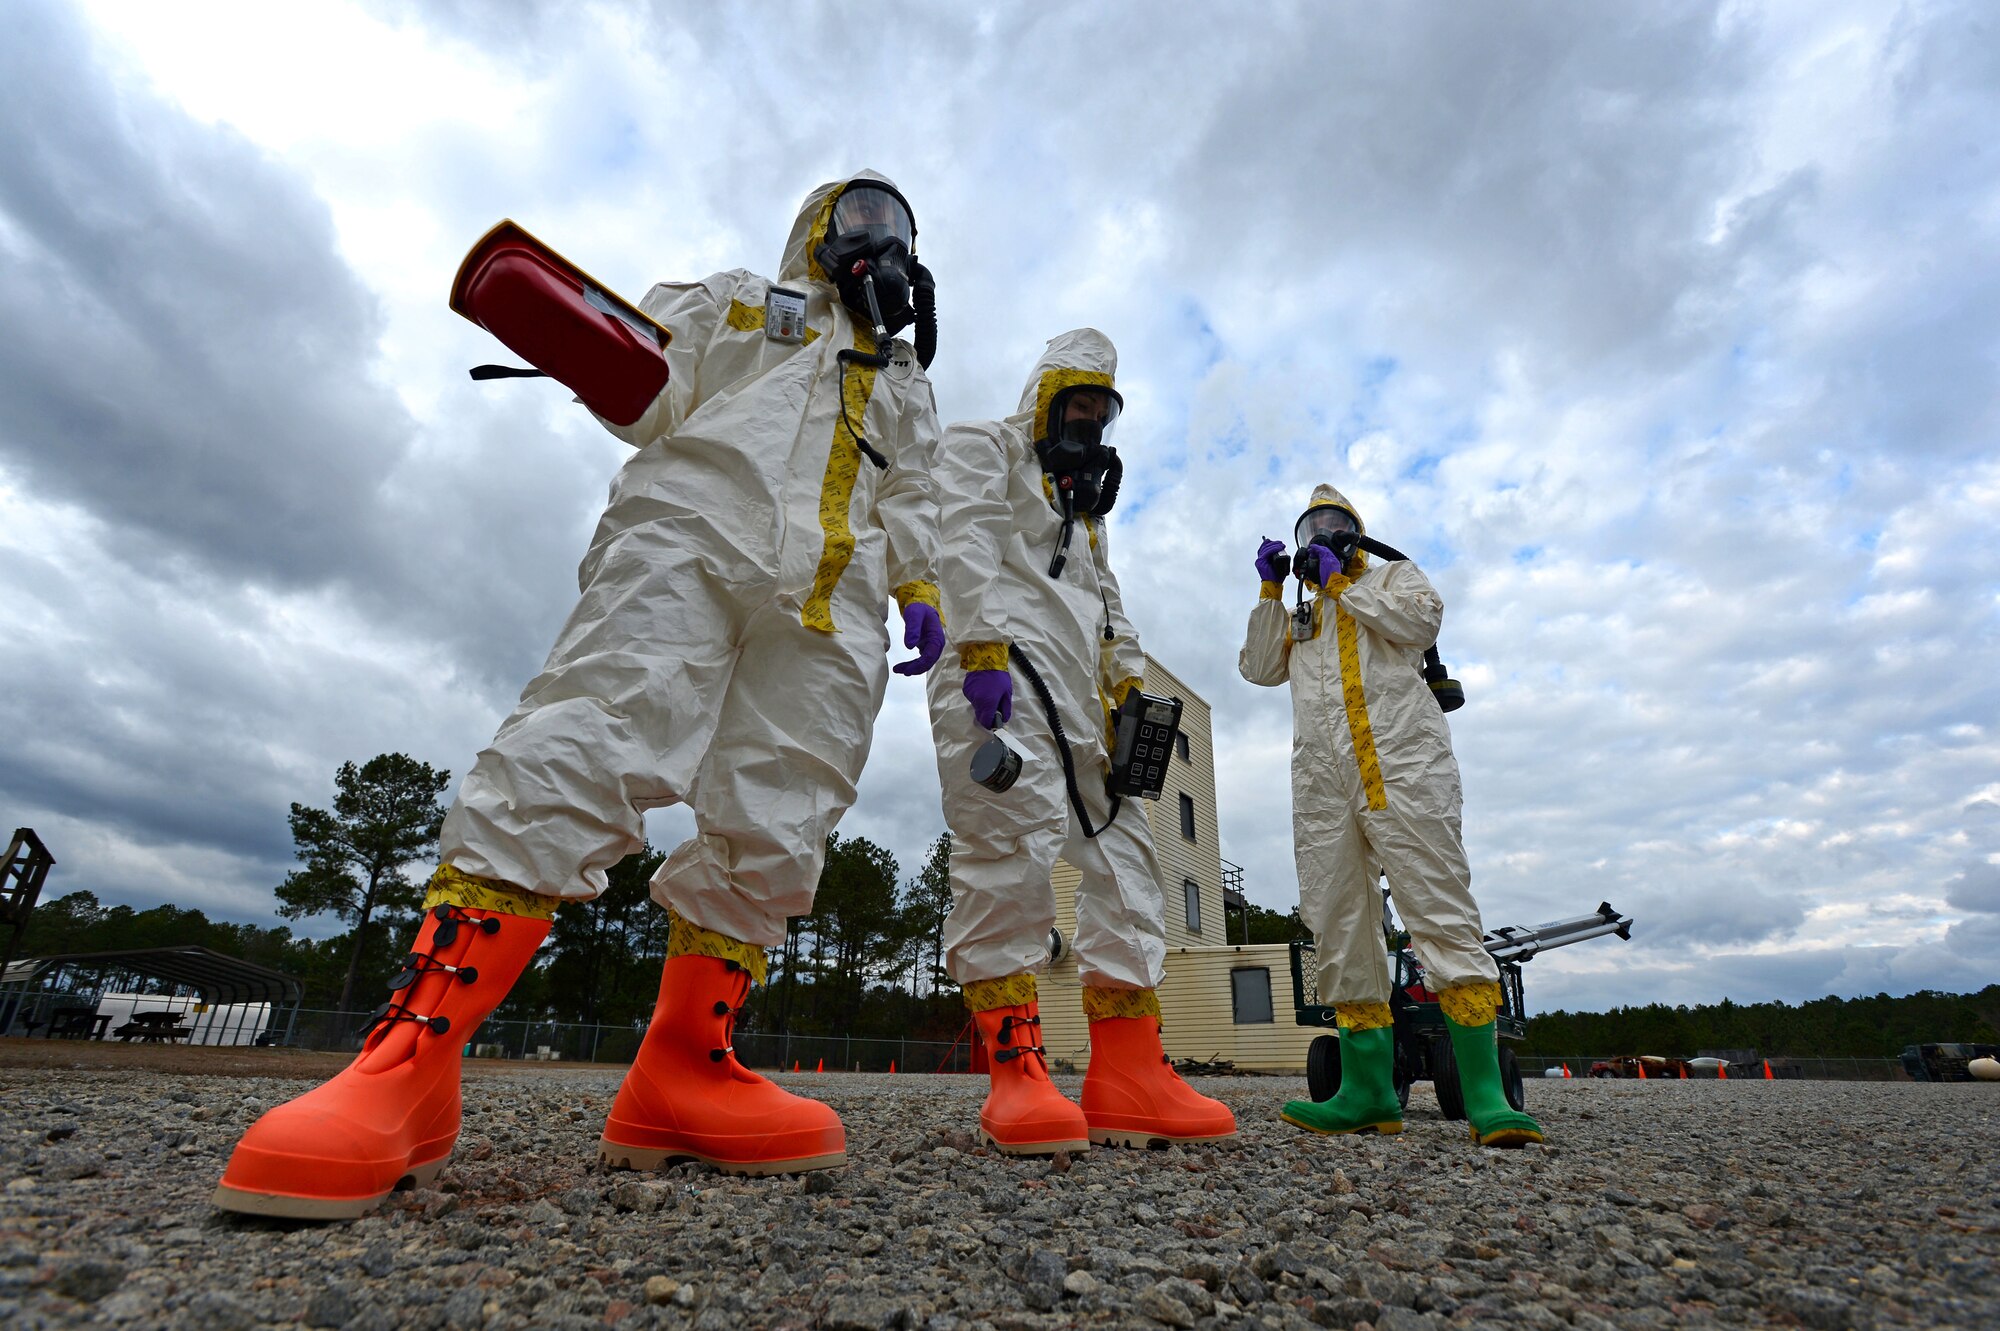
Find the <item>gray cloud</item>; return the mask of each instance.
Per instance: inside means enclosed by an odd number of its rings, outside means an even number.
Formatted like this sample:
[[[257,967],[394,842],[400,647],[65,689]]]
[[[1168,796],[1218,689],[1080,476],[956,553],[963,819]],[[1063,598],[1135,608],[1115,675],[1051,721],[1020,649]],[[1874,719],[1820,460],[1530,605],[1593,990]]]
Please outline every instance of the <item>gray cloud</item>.
[[[83,503],[113,523],[109,533],[141,565],[192,555],[244,576],[292,584],[323,580],[331,571],[381,577],[383,532],[368,520],[374,490],[408,439],[409,425],[371,369],[380,322],[371,296],[337,258],[328,213],[297,175],[239,136],[198,126],[134,88],[116,88],[76,22],[50,5],[20,11],[0,66],[0,116],[36,132],[10,135],[0,154],[0,216],[6,220],[0,298],[9,312],[0,343],[0,456],[45,495]]]
[[[1945,901],[1957,909],[1975,913],[2000,915],[2000,867],[1992,864],[1979,864],[1957,875],[1945,885]],[[1962,927],[1973,928],[1976,923],[1969,921]]]

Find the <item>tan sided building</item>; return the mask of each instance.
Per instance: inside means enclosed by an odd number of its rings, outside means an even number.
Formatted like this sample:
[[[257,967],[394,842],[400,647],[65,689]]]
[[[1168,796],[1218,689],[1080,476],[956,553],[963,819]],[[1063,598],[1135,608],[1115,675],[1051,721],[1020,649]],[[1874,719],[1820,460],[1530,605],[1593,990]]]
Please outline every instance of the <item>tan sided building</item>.
[[[1174,1059],[1227,1060],[1246,1070],[1303,1071],[1310,1039],[1321,1032],[1294,1024],[1288,947],[1280,944],[1231,945],[1225,935],[1223,863],[1219,849],[1211,711],[1208,702],[1149,655],[1144,678],[1146,692],[1182,699],[1182,742],[1159,800],[1131,802],[1119,817],[1143,810],[1148,817],[1163,879],[1168,950],[1160,990],[1164,1047]],[[1039,979],[1043,1042],[1053,1066],[1083,1070],[1089,1063],[1089,1042],[1075,961],[1067,955],[1051,963]],[[1066,940],[1074,936],[1077,871],[1059,860],[1053,874],[1059,930]]]

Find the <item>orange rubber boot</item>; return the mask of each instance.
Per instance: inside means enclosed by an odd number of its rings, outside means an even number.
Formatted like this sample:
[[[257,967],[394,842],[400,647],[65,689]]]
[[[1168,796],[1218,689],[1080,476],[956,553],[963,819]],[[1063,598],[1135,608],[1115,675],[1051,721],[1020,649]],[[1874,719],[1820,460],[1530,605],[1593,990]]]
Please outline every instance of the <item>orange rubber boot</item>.
[[[739,962],[702,955],[673,955],[665,962],[656,1009],[637,1057],[620,1088],[600,1138],[599,1160],[614,1168],[650,1169],[669,1159],[695,1159],[731,1174],[765,1175],[839,1168],[846,1163],[844,1130],[836,1113],[827,1105],[789,1093],[739,1064],[730,1045],[734,1014],[747,997],[753,979]]]
[[[1040,1022],[1036,1001],[994,1008],[973,1013],[980,1036],[990,1056],[990,1091],[979,1116],[982,1137],[1003,1153],[1017,1155],[1046,1155],[1087,1150],[1089,1143],[1084,1113],[1054,1086],[1048,1075],[1044,1050],[1038,1042]]]
[[[466,1044],[520,976],[551,926],[547,920],[440,904],[429,911],[403,971],[391,981],[394,996],[375,1014],[362,1052],[350,1066],[323,1085],[264,1113],[238,1142],[212,1200],[218,1208],[250,1214],[306,1219],[352,1219],[373,1208],[406,1179],[421,1187],[433,1181],[450,1155],[461,1125],[461,1057]]]
[[[1089,1138],[1095,1144],[1140,1147],[1184,1143],[1233,1141],[1237,1134],[1233,1113],[1224,1105],[1193,1090],[1174,1069],[1161,1044],[1157,1015],[1097,1018],[1088,1024],[1092,1052],[1080,1099],[1089,1127]]]

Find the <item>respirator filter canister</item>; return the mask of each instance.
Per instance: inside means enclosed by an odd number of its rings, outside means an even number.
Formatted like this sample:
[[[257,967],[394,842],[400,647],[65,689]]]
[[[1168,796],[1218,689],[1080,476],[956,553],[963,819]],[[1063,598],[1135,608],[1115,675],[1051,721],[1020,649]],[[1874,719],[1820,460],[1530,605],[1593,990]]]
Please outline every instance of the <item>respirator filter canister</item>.
[[[1006,792],[1016,782],[1024,764],[1024,756],[1008,742],[1000,732],[996,732],[974,752],[970,765],[970,776],[976,783],[996,793]]]

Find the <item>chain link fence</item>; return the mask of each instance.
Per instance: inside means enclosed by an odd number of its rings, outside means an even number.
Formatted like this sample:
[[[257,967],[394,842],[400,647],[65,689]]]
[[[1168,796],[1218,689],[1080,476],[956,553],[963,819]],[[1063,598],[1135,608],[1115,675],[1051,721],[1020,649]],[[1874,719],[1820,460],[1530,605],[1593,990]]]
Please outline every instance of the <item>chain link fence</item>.
[[[970,1072],[971,1052],[967,1044],[879,1037],[811,1036],[737,1030],[732,1039],[737,1058],[747,1066],[761,1070],[900,1072]],[[578,1023],[488,1020],[466,1040],[473,1057],[576,1063],[630,1064],[644,1036],[643,1027]],[[362,1041],[361,1026],[368,1014],[300,1009],[284,1044],[292,1048],[336,1052],[358,1052]],[[282,1037],[284,1016],[280,1014],[278,1030]]]

